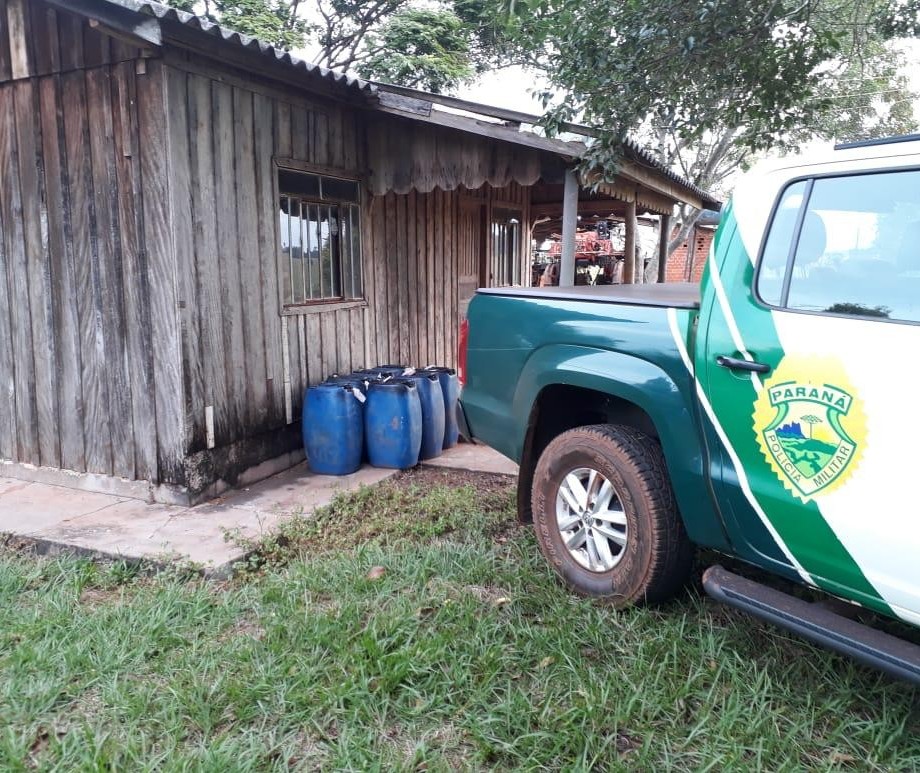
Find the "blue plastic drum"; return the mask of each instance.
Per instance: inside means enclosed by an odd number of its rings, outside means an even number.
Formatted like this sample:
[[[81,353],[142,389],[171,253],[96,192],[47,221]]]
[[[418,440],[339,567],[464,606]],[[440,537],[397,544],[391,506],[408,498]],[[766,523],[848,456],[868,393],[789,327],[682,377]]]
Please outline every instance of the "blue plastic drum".
[[[361,465],[364,442],[364,405],[351,384],[326,383],[311,387],[306,392],[302,417],[302,430],[305,450],[310,470],[318,474],[343,475],[357,471]]]
[[[456,445],[459,439],[459,430],[456,412],[460,389],[459,379],[454,369],[446,367],[432,367],[425,368],[425,372],[432,372],[437,373],[443,396],[445,411],[445,427],[443,448],[447,449]]]
[[[414,382],[401,379],[391,379],[384,381],[374,381],[369,385],[365,410],[365,433],[368,457],[371,464],[376,467],[407,469],[418,464],[422,440],[422,408],[418,390]]]
[[[422,439],[420,453],[420,459],[424,460],[439,456],[443,449],[445,426],[444,400],[437,373],[430,371],[417,371],[413,375],[403,377],[403,380],[410,380],[415,382],[418,388],[422,414]]]

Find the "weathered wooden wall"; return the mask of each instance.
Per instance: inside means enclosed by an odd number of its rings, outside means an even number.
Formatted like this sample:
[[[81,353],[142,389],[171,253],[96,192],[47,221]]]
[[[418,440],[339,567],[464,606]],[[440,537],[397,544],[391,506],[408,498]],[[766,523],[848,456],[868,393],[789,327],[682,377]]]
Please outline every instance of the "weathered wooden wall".
[[[35,0],[0,0],[0,333],[0,460],[179,485],[200,490],[294,444],[304,390],[328,375],[378,363],[455,364],[459,316],[458,277],[479,259],[461,218],[461,200],[479,200],[489,213],[494,201],[528,204],[528,190],[514,183],[499,189],[362,194],[362,249],[366,303],[283,311],[278,287],[279,245],[275,158],[291,159],[321,171],[369,179],[368,121],[394,120],[252,77],[188,53],[168,50],[161,60],[120,43]]]
[[[361,307],[282,315],[278,281],[279,240],[274,158],[287,158],[353,174],[360,172],[361,150],[357,138],[357,116],[332,103],[312,103],[297,97],[282,98],[276,93],[209,74],[192,60],[168,67],[170,147],[175,160],[172,191],[181,306],[184,388],[187,422],[186,448],[189,453],[232,444],[284,426],[298,417],[305,387],[338,370],[347,370],[364,362],[364,311]],[[207,416],[213,414],[213,436],[209,438]]]
[[[0,79],[0,235],[0,458],[14,462],[146,480],[166,479],[178,469],[181,421],[176,365],[165,351],[178,329],[169,290],[175,271],[168,242],[162,126],[164,113],[162,80],[158,62],[150,61],[139,75],[131,52],[82,25],[68,14],[51,11],[39,2],[0,1]],[[67,43],[78,39],[78,50]]]
[[[0,0],[0,82],[72,71],[137,59],[141,50],[91,28],[85,20],[75,15],[56,10],[40,0]]]
[[[372,198],[369,203],[367,239],[365,247],[367,291],[371,306],[368,316],[369,356],[373,364],[391,363],[418,366],[455,363],[457,315],[457,233],[459,193],[435,190],[429,193],[388,194]]]
[[[274,158],[287,159],[321,171],[366,177],[365,135],[369,114],[342,106],[211,73],[191,56],[182,61],[171,60],[168,72],[170,143],[175,172],[172,188],[181,313],[187,452],[192,455],[216,448],[242,443],[298,421],[305,388],[332,374],[380,363],[455,364],[458,320],[458,278],[464,242],[459,223],[461,197],[478,197],[489,207],[493,198],[527,207],[527,189],[515,184],[501,190],[411,192],[373,196],[365,192],[362,208],[362,252],[366,305],[314,306],[297,313],[282,309],[278,288],[278,240]],[[213,415],[213,439],[208,435],[207,414]]]

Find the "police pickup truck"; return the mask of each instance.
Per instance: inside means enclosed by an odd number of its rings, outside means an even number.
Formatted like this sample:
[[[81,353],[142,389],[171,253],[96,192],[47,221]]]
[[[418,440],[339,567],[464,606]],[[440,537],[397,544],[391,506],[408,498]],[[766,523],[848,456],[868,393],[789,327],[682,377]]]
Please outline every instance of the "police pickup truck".
[[[459,414],[468,435],[520,463],[518,514],[534,523],[541,550],[559,575],[577,592],[623,604],[660,602],[686,582],[698,545],[901,621],[920,626],[920,175],[920,136],[841,146],[821,157],[791,159],[756,169],[738,185],[717,232],[701,286],[685,284],[482,289],[470,304],[461,361],[465,381]],[[854,620],[847,604],[815,604],[713,565],[704,573],[703,586],[716,598],[899,676],[920,683],[920,647]]]

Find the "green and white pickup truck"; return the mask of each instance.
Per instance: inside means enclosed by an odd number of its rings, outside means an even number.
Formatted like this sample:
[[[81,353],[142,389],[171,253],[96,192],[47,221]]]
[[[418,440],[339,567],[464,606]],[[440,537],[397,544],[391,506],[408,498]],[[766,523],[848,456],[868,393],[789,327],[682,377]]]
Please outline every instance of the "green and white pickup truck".
[[[793,159],[755,170],[740,183],[722,217],[701,286],[682,284],[599,287],[482,289],[468,309],[460,417],[466,434],[520,463],[518,514],[534,522],[540,547],[554,568],[574,590],[621,604],[662,601],[684,585],[693,564],[694,546],[703,546],[909,624],[920,623],[920,184],[920,136],[844,146],[821,158]],[[813,604],[714,566],[704,574],[704,587],[714,597],[904,678],[920,682],[920,647],[857,622],[826,604]]]

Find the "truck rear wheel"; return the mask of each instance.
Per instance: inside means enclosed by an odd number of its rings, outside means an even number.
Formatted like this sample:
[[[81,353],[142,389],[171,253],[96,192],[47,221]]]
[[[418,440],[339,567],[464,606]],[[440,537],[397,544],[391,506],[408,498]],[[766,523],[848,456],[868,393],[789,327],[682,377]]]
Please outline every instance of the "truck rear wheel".
[[[554,569],[576,593],[605,599],[617,606],[659,602],[671,596],[686,582],[692,563],[693,551],[679,515],[660,447],[653,439],[627,426],[602,424],[580,427],[564,432],[551,441],[539,458],[534,474],[532,490],[532,509],[539,545]]]

